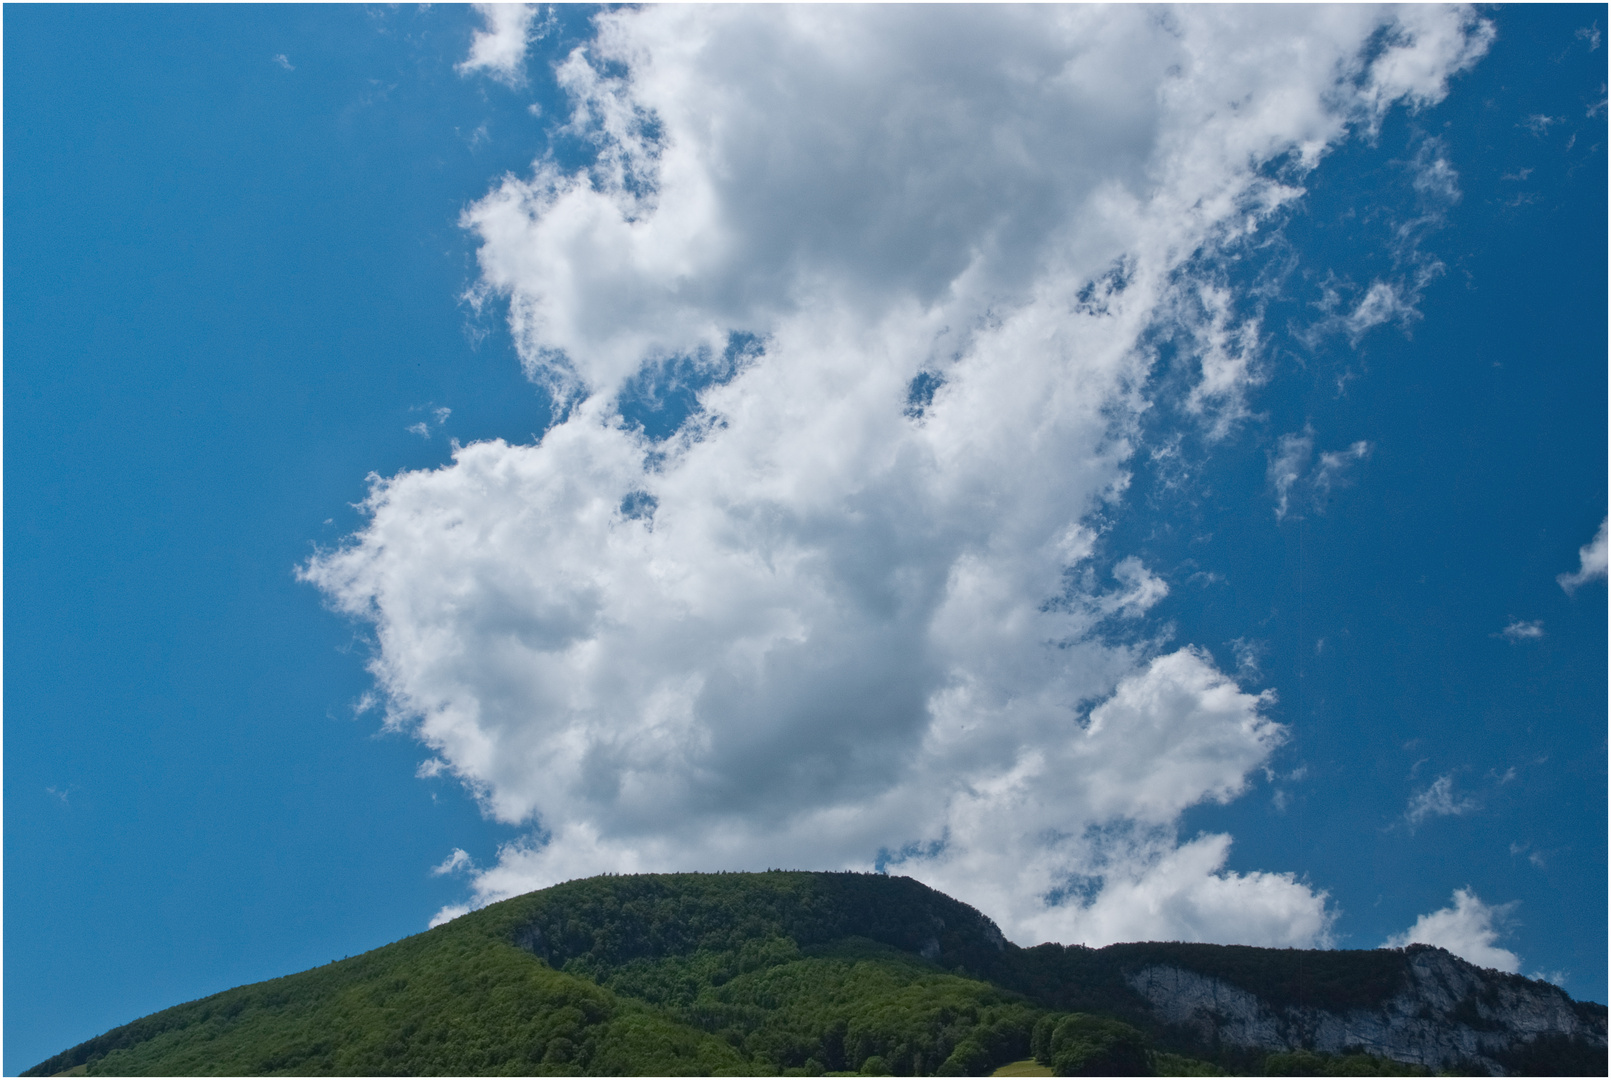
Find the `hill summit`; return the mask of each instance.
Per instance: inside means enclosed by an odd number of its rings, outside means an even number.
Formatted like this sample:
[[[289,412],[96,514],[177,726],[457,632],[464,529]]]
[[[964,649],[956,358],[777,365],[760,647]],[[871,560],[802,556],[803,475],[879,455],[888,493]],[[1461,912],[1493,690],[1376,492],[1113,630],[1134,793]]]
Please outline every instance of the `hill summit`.
[[[1606,1007],[1573,1000],[1552,984],[1475,967],[1440,949],[1304,950],[1175,943],[1019,948],[979,911],[911,879],[871,874],[778,872],[611,876],[574,881],[502,902],[358,957],[228,991],[152,1014],[60,1053],[22,1075],[987,1075],[1005,1066],[1018,1075],[1426,1075],[1431,1069],[1490,1075],[1606,1075]]]

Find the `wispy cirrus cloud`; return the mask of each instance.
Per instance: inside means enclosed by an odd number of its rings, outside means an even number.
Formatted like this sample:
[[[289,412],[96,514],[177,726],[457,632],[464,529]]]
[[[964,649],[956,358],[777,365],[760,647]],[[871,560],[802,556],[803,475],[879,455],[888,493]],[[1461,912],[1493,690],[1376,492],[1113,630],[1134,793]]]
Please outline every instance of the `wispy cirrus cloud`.
[[[406,430],[423,438],[430,438],[433,422],[439,432],[453,411],[450,407],[416,406],[409,411],[416,412],[424,410],[429,412],[429,416],[408,426]]]
[[[1370,331],[1382,326],[1396,325],[1406,333],[1421,317],[1419,308],[1426,288],[1446,271],[1442,262],[1424,249],[1427,238],[1446,224],[1448,211],[1462,199],[1458,172],[1448,160],[1446,146],[1438,136],[1422,138],[1412,158],[1399,164],[1408,172],[1417,201],[1394,220],[1387,251],[1392,263],[1391,271],[1374,278],[1365,286],[1331,276],[1323,285],[1321,299],[1315,304],[1323,316],[1299,335],[1314,346],[1330,335],[1340,334],[1356,347]]]
[[[1280,436],[1270,462],[1268,476],[1276,497],[1275,514],[1278,520],[1286,516],[1290,508],[1293,489],[1302,479],[1307,471],[1313,454],[1314,436],[1312,429],[1307,427],[1301,432],[1294,432]]]
[[[1351,484],[1353,467],[1370,456],[1371,445],[1362,439],[1339,451],[1324,451],[1315,459],[1315,432],[1307,424],[1303,430],[1279,436],[1266,473],[1276,499],[1275,514],[1279,521],[1293,511],[1300,493],[1308,493],[1316,507],[1323,507],[1325,499],[1336,489]]]
[[[1457,794],[1454,789],[1453,773],[1440,776],[1426,788],[1414,794],[1410,799],[1405,811],[1405,818],[1412,830],[1431,817],[1462,816],[1473,812],[1480,808],[1480,804],[1473,798]]]

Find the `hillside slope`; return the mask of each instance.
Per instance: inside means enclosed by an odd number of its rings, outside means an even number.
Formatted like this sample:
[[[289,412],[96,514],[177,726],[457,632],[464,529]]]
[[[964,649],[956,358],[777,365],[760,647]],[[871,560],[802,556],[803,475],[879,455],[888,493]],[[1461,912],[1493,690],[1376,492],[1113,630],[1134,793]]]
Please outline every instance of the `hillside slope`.
[[[1307,951],[1164,943],[1019,949],[978,911],[909,879],[879,875],[771,872],[760,874],[610,876],[569,883],[515,898],[358,957],[164,1010],[65,1051],[23,1075],[86,1074],[694,1075],[864,1073],[979,1075],[1034,1053],[1066,1072],[1190,1071],[1210,1060],[1231,1071],[1409,1073],[1412,1067],[1493,1073],[1605,1075],[1605,1007],[1572,1001],[1550,984],[1475,968],[1440,950]]]

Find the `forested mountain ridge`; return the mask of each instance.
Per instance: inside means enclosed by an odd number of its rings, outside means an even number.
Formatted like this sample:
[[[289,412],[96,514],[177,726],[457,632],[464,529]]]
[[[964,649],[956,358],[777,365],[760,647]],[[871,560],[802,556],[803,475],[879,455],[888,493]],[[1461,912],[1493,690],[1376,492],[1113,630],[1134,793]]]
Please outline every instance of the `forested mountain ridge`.
[[[706,1075],[864,1073],[979,1075],[1032,1054],[1064,1074],[1187,1072],[1410,1074],[1413,1068],[1482,1073],[1605,1075],[1606,1007],[1573,1001],[1553,985],[1478,968],[1436,949],[1349,951],[1283,950],[1173,943],[1018,948],[982,913],[910,879],[883,875],[780,872],[614,876],[575,881],[506,901],[358,957],[158,1012],[59,1054],[24,1074],[633,1074]]]

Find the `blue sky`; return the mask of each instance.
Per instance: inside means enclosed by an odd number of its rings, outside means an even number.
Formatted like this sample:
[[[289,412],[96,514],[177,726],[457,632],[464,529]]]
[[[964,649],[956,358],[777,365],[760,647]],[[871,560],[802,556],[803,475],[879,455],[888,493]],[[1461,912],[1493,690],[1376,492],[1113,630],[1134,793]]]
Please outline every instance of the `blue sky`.
[[[948,12],[919,22],[910,9],[479,13],[467,9],[11,7],[6,15],[5,1070],[163,1006],[373,948],[477,903],[601,870],[885,867],[969,899],[1021,942],[1159,937],[1358,948],[1424,939],[1606,999],[1606,8]]]

